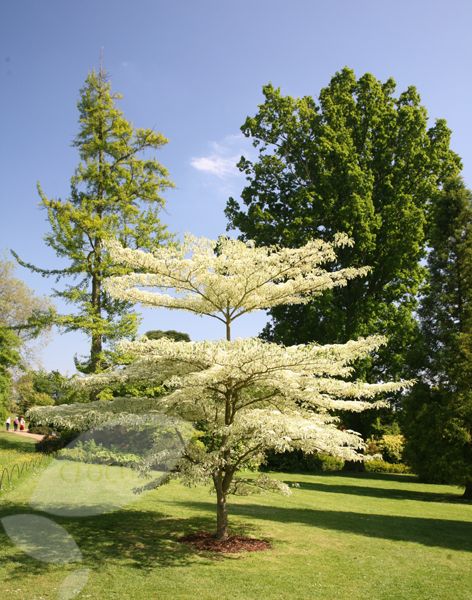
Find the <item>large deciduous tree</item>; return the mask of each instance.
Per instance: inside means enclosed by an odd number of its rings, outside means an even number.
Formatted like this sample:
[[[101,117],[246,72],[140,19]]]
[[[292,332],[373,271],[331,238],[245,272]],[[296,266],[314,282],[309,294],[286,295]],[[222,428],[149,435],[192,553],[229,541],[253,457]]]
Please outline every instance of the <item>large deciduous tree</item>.
[[[465,496],[472,499],[472,252],[472,195],[459,177],[448,181],[434,203],[431,212],[430,250],[427,261],[428,277],[421,301],[420,314],[423,348],[423,357],[418,373],[421,383],[415,387],[406,404],[404,427],[407,437],[407,457],[416,471],[427,480],[454,483],[465,486]]]
[[[31,350],[30,341],[38,337],[51,321],[53,315],[51,303],[43,298],[36,296],[24,282],[14,276],[14,263],[0,258],[0,414],[4,413],[9,403],[12,383],[12,370],[19,368],[31,357]]]
[[[327,87],[321,90],[318,101],[311,97],[291,98],[269,84],[263,88],[264,100],[255,116],[246,118],[242,131],[259,151],[256,160],[242,158],[238,166],[248,179],[239,201],[229,199],[226,210],[230,228],[239,229],[243,239],[253,239],[259,245],[279,244],[296,248],[317,237],[327,240],[337,231],[345,231],[356,243],[339,251],[334,265],[358,267],[368,264],[372,267],[367,277],[353,281],[346,288],[332,290],[304,305],[274,307],[270,312],[272,319],[264,332],[264,338],[289,344],[309,342],[333,343],[376,332],[388,335],[389,342],[374,360],[363,363],[363,374],[367,379],[404,373],[409,351],[417,333],[413,312],[424,271],[419,260],[424,256],[426,215],[429,203],[447,177],[459,170],[460,160],[449,148],[450,132],[442,119],[429,128],[427,113],[414,86],[399,94],[395,93],[395,82],[390,78],[384,84],[368,73],[358,79],[350,69],[345,68],[334,76]]]
[[[399,389],[404,384],[394,383],[367,384],[352,379],[352,362],[379,347],[385,340],[377,336],[331,345],[308,344],[287,347],[256,338],[232,340],[232,325],[237,318],[253,311],[286,304],[303,304],[326,290],[345,286],[351,279],[366,275],[367,269],[350,267],[329,272],[323,266],[335,259],[335,250],[351,245],[347,236],[340,235],[331,243],[316,239],[297,249],[261,247],[235,240],[221,239],[217,242],[205,239],[187,238],[181,248],[162,248],[151,253],[124,248],[116,242],[109,245],[111,258],[135,273],[110,278],[106,286],[111,295],[121,300],[141,303],[150,306],[184,310],[218,319],[224,327],[225,339],[214,342],[175,341],[168,338],[123,342],[124,350],[136,359],[122,370],[90,376],[86,384],[98,387],[118,382],[165,381],[171,392],[155,400],[155,407],[170,416],[194,423],[199,432],[185,450],[177,466],[178,474],[188,483],[211,481],[216,493],[217,537],[224,540],[228,535],[228,496],[260,488],[288,490],[284,485],[263,475],[254,478],[240,476],[241,469],[260,466],[268,449],[280,451],[301,448],[308,452],[322,451],[353,460],[362,460],[363,441],[357,433],[338,427],[337,411],[363,411],[379,404],[371,401],[374,396]],[[51,423],[51,411],[46,410],[43,417]]]
[[[20,364],[21,360],[19,349],[21,342],[19,338],[10,328],[6,327],[0,322],[0,418],[4,417],[9,407],[9,399],[12,383],[11,369]]]
[[[168,240],[169,236],[159,218],[159,211],[165,205],[161,193],[172,185],[166,170],[153,156],[153,151],[160,149],[167,141],[164,136],[150,129],[134,128],[115,105],[121,95],[113,93],[104,71],[89,73],[78,103],[80,130],[73,143],[79,152],[80,162],[71,180],[70,196],[65,200],[51,199],[39,188],[42,206],[46,209],[51,230],[45,237],[46,244],[68,263],[65,268],[47,270],[19,261],[24,265],[43,275],[71,281],[54,294],[76,308],[73,313],[59,317],[56,323],[67,331],[82,330],[90,339],[90,356],[81,364],[77,362],[79,368],[87,372],[98,372],[107,364],[104,352],[105,343],[135,334],[137,324],[136,315],[131,311],[129,303],[114,299],[103,288],[104,278],[119,272],[111,263],[104,246],[104,240],[109,237],[117,238],[131,247],[151,249]]]

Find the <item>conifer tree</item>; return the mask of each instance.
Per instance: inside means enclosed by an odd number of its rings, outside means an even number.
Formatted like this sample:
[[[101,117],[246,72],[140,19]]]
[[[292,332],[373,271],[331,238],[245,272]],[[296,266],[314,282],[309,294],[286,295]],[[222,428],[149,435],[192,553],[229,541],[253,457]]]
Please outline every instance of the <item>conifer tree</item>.
[[[152,152],[161,148],[167,141],[164,136],[150,129],[134,128],[117,107],[115,102],[122,97],[113,91],[105,73],[101,70],[89,74],[81,91],[78,106],[80,130],[73,143],[79,153],[80,161],[71,180],[70,195],[66,200],[49,198],[38,184],[42,207],[46,209],[51,230],[45,237],[46,244],[68,263],[64,268],[54,269],[39,268],[16,257],[22,265],[45,276],[66,280],[65,285],[53,293],[76,308],[71,313],[57,317],[56,323],[67,331],[82,331],[90,338],[90,355],[82,364],[76,359],[77,368],[85,372],[99,372],[106,364],[105,343],[135,334],[138,320],[129,303],[113,299],[103,288],[104,278],[122,272],[110,263],[103,241],[111,236],[134,248],[152,249],[171,238],[159,218],[159,212],[165,205],[161,193],[172,185],[166,169],[154,158]]]
[[[465,496],[472,499],[472,253],[472,195],[460,178],[453,178],[447,182],[432,207],[430,249],[428,260],[428,279],[421,302],[420,315],[423,346],[423,358],[418,373],[421,383],[417,385],[406,403],[404,426],[407,436],[406,454],[411,464],[422,477],[429,480],[452,483],[465,486]]]

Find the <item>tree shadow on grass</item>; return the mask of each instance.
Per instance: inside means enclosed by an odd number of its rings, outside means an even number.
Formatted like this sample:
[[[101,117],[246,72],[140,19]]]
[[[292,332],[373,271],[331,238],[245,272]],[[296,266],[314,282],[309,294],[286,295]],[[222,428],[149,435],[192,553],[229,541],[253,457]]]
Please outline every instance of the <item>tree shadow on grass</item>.
[[[400,488],[388,488],[352,485],[348,483],[344,484],[335,484],[331,481],[326,483],[322,482],[307,482],[303,481],[295,482],[291,481],[285,481],[289,486],[295,483],[302,489],[323,492],[361,496],[365,496],[388,499],[410,500],[432,502],[448,502],[453,503],[462,502],[467,503],[460,495],[423,491],[412,490]]]
[[[395,541],[412,542],[428,546],[442,547],[455,550],[472,552],[472,522],[441,519],[337,511],[266,506],[253,504],[240,504],[231,506],[230,514],[256,519],[303,524],[323,529],[346,532],[370,537],[387,539]],[[215,511],[213,504],[205,502],[181,502],[173,503],[197,510]]]
[[[121,510],[111,513],[85,517],[65,518],[31,510],[31,506],[19,504],[11,504],[0,512],[0,519],[7,516],[30,514],[41,516],[58,524],[70,534],[80,550],[82,561],[75,564],[75,568],[88,568],[97,571],[106,563],[129,567],[146,572],[161,566],[188,566],[197,561],[213,562],[224,557],[197,550],[179,540],[184,535],[201,530],[212,531],[215,527],[215,519],[204,514],[190,518],[177,519],[156,511]],[[8,579],[14,579],[23,573],[38,574],[55,570],[58,566],[33,558],[18,548],[8,559],[13,566],[9,571]],[[0,547],[15,546],[0,526]],[[43,542],[48,548],[60,547],[61,540],[59,535],[57,539],[48,539]],[[240,531],[247,533],[247,526]],[[231,557],[224,556],[225,560]]]

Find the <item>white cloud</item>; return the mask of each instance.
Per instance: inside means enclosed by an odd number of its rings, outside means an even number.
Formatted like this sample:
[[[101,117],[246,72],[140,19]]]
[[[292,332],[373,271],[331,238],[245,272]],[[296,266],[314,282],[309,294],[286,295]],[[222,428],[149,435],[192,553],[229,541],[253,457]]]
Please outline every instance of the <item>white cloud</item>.
[[[241,176],[240,172],[236,166],[242,155],[248,156],[250,153],[250,145],[248,140],[241,134],[233,134],[227,136],[218,142],[214,141],[210,143],[211,153],[197,157],[193,157],[190,161],[191,166],[200,171],[216,177],[223,180]]]
[[[197,157],[191,159],[191,165],[197,170],[212,174],[222,179],[233,176],[238,175],[238,171],[236,165],[240,157],[236,155],[226,158],[217,154],[212,154],[207,156]]]

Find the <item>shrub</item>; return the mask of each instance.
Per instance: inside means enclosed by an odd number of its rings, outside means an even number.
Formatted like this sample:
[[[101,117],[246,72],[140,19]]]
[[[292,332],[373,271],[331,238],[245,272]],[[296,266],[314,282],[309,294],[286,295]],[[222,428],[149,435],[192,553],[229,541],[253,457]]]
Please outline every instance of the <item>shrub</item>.
[[[78,433],[74,431],[66,430],[58,434],[54,433],[49,433],[41,440],[36,443],[35,447],[38,452],[49,453],[57,452],[59,450],[63,448],[73,441],[78,435]]]
[[[293,451],[291,452],[280,453],[270,452],[268,455],[264,466],[264,470],[291,472],[330,472],[343,470],[344,461],[337,457],[322,453],[310,454],[305,454],[301,451]]]
[[[404,437],[401,435],[389,435],[385,434],[381,439],[379,443],[380,448],[383,458],[386,462],[393,463],[401,463],[403,458],[404,444]]]
[[[46,436],[54,433],[51,427],[40,425],[35,425],[29,424],[28,428],[28,432],[31,433],[42,435]]]
[[[73,447],[62,449],[59,453],[57,458],[89,463],[123,466],[130,467],[136,467],[142,464],[142,458],[136,454],[123,452],[114,446],[106,447],[101,444],[97,444],[94,440],[78,441]]]
[[[389,463],[401,463],[403,459],[404,445],[404,437],[400,434],[385,434],[380,438],[369,438],[367,445],[367,455],[376,455],[378,454],[382,456],[382,460]]]
[[[366,472],[381,473],[395,473],[400,474],[407,473],[411,473],[411,469],[406,465],[402,463],[390,463],[380,459],[374,459],[370,460],[366,460],[364,464]]]

